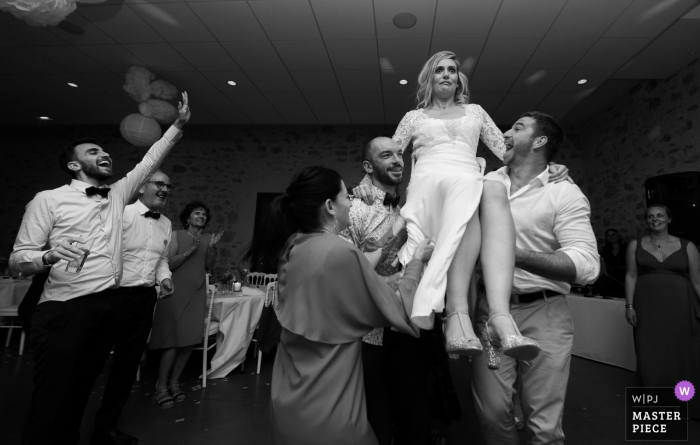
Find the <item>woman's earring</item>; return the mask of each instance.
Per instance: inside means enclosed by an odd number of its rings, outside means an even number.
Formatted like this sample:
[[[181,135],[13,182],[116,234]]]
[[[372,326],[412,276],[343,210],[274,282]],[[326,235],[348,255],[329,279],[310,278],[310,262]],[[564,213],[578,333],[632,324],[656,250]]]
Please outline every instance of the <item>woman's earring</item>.
[[[337,233],[337,220],[334,214],[334,231],[336,235]]]

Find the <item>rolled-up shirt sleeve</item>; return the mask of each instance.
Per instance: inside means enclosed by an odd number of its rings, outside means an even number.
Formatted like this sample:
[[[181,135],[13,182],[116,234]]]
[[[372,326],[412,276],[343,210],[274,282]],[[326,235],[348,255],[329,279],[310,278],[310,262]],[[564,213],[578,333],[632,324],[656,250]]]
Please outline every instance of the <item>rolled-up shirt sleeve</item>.
[[[580,191],[576,190],[561,197],[556,216],[554,232],[561,247],[556,251],[565,253],[574,263],[576,270],[576,278],[575,283],[582,285],[591,284],[597,279],[600,269],[600,263],[596,239],[590,223],[590,205],[587,199]]]
[[[48,193],[43,192],[36,195],[26,208],[10,259],[10,265],[13,270],[29,275],[34,274],[47,267],[43,265],[42,257],[48,251],[43,249],[49,240],[49,237],[54,225],[53,216],[52,202]]]

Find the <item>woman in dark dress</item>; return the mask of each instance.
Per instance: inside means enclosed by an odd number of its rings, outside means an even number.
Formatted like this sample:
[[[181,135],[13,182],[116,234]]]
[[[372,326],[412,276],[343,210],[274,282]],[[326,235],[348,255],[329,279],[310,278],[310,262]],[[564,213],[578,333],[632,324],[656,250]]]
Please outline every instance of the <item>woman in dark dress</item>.
[[[620,282],[624,281],[626,270],[626,246],[621,240],[617,230],[610,228],[605,233],[605,243],[599,252],[605,263],[608,274]]]
[[[629,243],[627,251],[626,296],[626,319],[634,327],[635,347],[637,358],[637,375],[641,385],[645,387],[674,387],[683,379],[697,384],[700,380],[700,278],[700,255],[695,245],[691,242],[669,235],[668,226],[672,219],[671,211],[664,205],[652,205],[646,209],[646,221],[650,230],[649,235]],[[700,417],[700,397],[694,397],[690,404],[691,417]]]
[[[186,395],[180,388],[179,379],[192,351],[192,347],[202,341],[206,311],[205,273],[214,267],[216,256],[215,246],[221,238],[223,231],[213,235],[203,233],[203,229],[211,219],[209,208],[204,204],[196,201],[188,204],[179,216],[185,230],[173,231],[168,248],[169,261],[174,287],[174,292],[171,297],[158,300],[155,311],[151,337],[149,344],[150,349],[163,349],[159,370],[159,377],[153,397],[154,402],[163,408],[171,407],[174,402],[184,401]]]
[[[278,297],[275,303],[275,310],[283,329],[275,360],[271,389],[271,412],[273,444],[336,445],[377,445],[377,440],[367,420],[361,354],[361,338],[377,326],[393,326],[401,332],[417,336],[419,330],[411,324],[409,316],[424,260],[428,260],[431,249],[426,242],[420,244],[407,266],[397,295],[376,272],[367,257],[351,243],[336,235],[350,224],[349,210],[351,205],[346,188],[337,172],[323,167],[308,167],[295,175],[285,194],[271,203],[270,218],[257,235],[269,241],[260,247],[264,255],[279,257],[278,278]]]

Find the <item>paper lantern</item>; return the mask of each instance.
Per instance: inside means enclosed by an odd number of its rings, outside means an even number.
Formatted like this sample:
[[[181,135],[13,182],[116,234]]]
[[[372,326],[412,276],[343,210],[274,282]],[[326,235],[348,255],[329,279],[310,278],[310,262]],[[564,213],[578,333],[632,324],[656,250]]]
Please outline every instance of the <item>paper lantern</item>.
[[[160,139],[162,134],[160,125],[152,118],[136,113],[127,116],[123,119],[120,125],[120,131],[122,135],[127,141],[136,146],[150,146]]]

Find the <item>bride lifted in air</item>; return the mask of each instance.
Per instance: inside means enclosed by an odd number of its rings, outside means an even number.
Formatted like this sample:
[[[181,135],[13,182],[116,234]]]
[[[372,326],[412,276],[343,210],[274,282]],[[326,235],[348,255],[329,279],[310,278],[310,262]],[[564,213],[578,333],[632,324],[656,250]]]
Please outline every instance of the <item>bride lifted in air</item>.
[[[445,51],[434,54],[426,63],[418,76],[417,109],[406,113],[392,138],[405,150],[413,145],[413,168],[407,191],[407,201],[401,212],[406,224],[409,239],[399,252],[399,261],[404,265],[409,262],[415,249],[426,237],[435,243],[434,251],[416,292],[411,319],[418,327],[432,329],[435,314],[446,310],[445,332],[447,353],[468,356],[482,354],[482,343],[476,336],[469,317],[467,295],[473,271],[480,253],[490,312],[483,340],[489,354],[489,362],[495,363],[499,352],[523,360],[533,359],[541,350],[535,341],[521,335],[510,315],[509,308],[515,258],[515,231],[505,187],[497,182],[484,180],[482,166],[477,162],[476,153],[479,138],[501,161],[507,149],[502,133],[489,116],[479,105],[469,103],[468,81],[455,54]],[[357,196],[371,196],[366,177],[354,191]],[[560,180],[567,178],[565,166],[550,166],[550,172]]]

